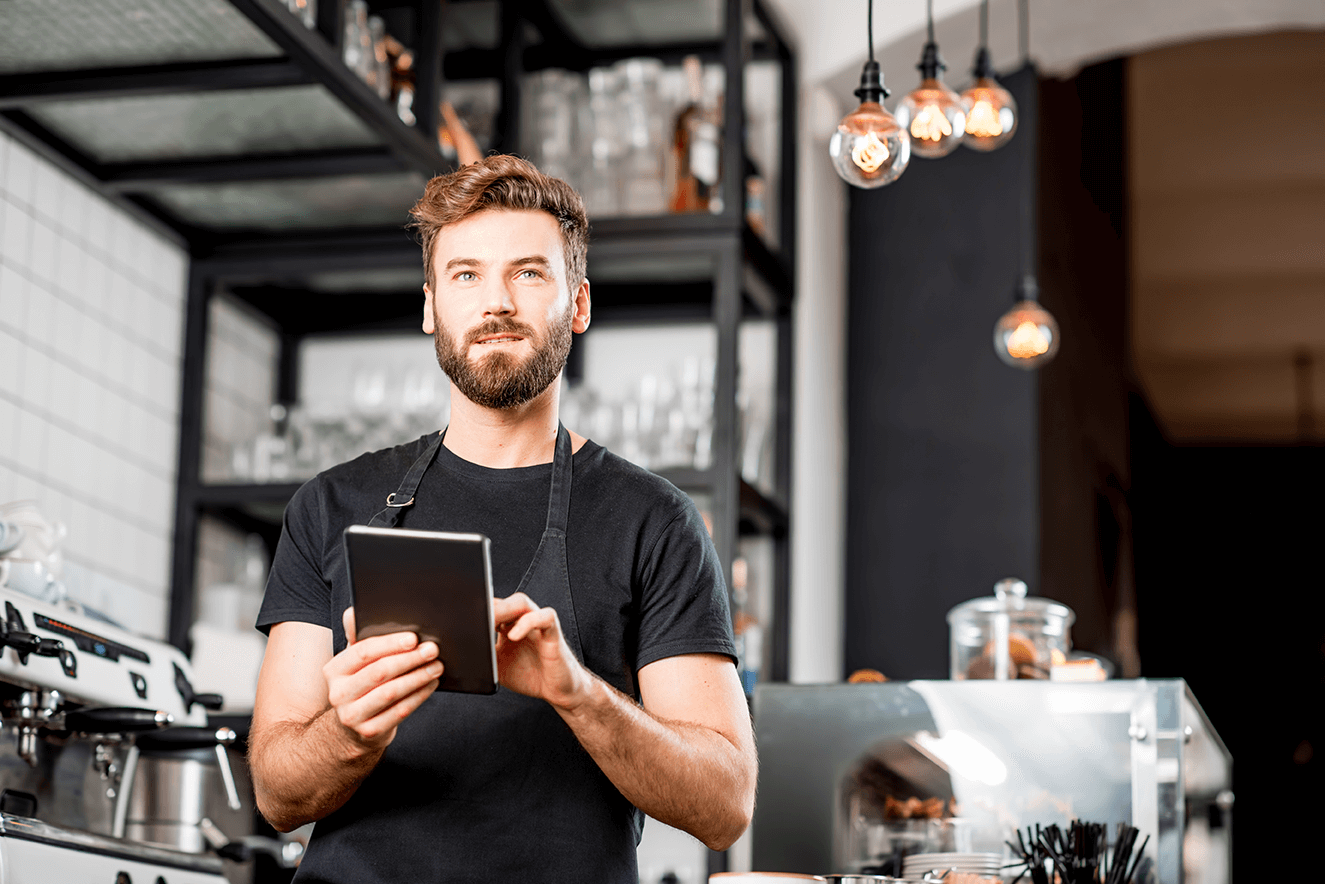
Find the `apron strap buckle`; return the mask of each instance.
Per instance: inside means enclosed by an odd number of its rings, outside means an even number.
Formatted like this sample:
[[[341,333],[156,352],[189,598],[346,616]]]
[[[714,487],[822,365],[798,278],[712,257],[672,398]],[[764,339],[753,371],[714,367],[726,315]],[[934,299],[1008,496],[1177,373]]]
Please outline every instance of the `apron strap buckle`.
[[[401,508],[412,505],[414,502],[414,498],[412,495],[407,501],[401,502],[396,502],[396,498],[399,492],[393,492],[387,497],[386,505],[389,507]]]

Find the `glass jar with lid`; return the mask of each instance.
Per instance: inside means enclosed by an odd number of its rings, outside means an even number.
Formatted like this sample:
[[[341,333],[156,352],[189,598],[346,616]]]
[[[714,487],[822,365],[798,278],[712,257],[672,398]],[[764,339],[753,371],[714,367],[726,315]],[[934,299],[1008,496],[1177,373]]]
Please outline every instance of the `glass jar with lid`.
[[[1053,666],[1065,662],[1071,647],[1070,630],[1076,615],[1066,605],[1043,598],[1029,597],[1026,582],[1009,577],[996,583],[994,596],[973,599],[955,606],[947,614],[950,630],[950,676],[952,680],[982,679],[1049,678]]]

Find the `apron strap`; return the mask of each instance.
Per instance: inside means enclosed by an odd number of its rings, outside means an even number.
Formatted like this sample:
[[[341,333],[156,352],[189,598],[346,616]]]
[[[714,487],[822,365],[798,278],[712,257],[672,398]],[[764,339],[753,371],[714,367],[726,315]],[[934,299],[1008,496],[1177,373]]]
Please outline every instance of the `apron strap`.
[[[572,464],[573,459],[570,435],[567,429],[559,422],[558,432],[554,458],[546,526],[546,530],[557,532],[564,536],[568,523],[570,496],[573,469]]]
[[[434,460],[445,434],[445,429],[437,434],[406,473],[398,490],[387,496],[385,508],[370,519],[369,526],[376,527],[396,528],[403,516],[404,510],[414,504],[416,491],[425,472]]]

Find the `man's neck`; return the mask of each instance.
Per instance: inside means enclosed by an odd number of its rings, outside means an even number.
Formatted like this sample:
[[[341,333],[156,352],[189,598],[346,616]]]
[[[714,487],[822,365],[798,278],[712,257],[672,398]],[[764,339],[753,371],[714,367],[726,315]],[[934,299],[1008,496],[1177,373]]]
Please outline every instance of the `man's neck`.
[[[480,406],[467,399],[452,384],[451,395],[451,416],[444,442],[446,448],[466,461],[494,469],[505,469],[548,463],[554,459],[558,425],[559,391],[555,382],[544,393],[524,405],[510,409],[491,409]]]

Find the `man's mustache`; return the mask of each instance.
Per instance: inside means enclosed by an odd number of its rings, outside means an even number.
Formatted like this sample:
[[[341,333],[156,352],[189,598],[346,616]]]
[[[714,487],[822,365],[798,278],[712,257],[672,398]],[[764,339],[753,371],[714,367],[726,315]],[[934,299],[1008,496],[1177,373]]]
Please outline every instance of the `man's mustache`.
[[[466,335],[465,344],[470,346],[482,338],[494,335],[507,334],[516,335],[533,340],[538,339],[535,330],[530,326],[514,319],[500,320],[494,320],[487,321],[473,329]]]

